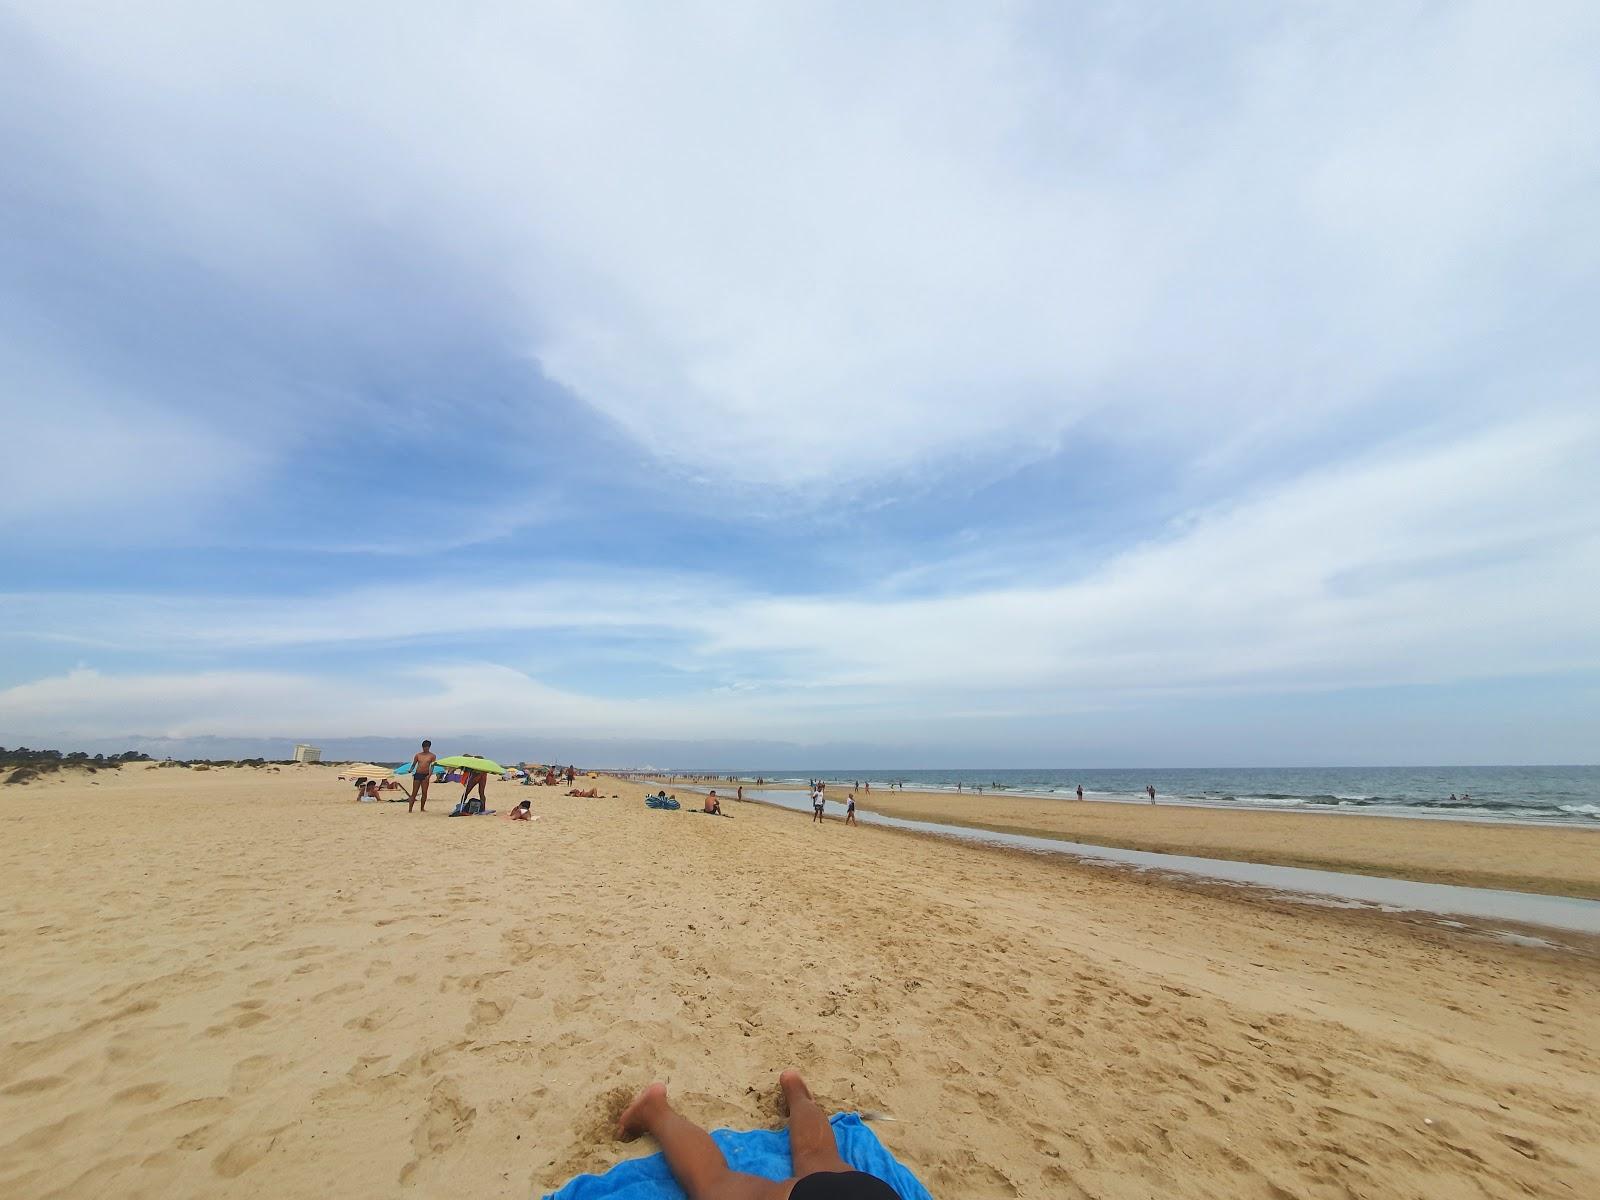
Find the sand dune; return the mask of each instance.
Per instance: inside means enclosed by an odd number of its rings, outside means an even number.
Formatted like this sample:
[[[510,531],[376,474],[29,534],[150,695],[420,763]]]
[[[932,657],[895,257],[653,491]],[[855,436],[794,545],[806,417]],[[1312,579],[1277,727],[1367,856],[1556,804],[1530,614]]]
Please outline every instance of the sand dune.
[[[831,824],[752,805],[733,805],[734,820],[644,810],[631,784],[592,802],[491,783],[491,804],[531,795],[543,819],[529,827],[351,802],[334,769],[185,771],[136,768],[1,791],[0,1192],[7,1196],[526,1196],[650,1147],[611,1142],[608,1125],[622,1097],[652,1077],[668,1080],[682,1109],[711,1124],[777,1125],[773,1083],[781,1066],[803,1066],[826,1104],[885,1112],[879,1135],[942,1197],[1341,1197],[1586,1196],[1600,1193],[1600,964],[1591,947],[1558,952],[1501,945],[1425,923],[1295,906],[1219,889],[1179,888],[1100,869]]]

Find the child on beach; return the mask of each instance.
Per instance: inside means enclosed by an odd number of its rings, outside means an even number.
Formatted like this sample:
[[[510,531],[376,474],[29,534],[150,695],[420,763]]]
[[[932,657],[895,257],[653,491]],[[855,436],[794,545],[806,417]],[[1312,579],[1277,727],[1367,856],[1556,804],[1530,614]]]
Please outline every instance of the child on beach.
[[[830,1125],[797,1070],[782,1071],[778,1084],[787,1103],[793,1178],[779,1182],[731,1170],[710,1134],[672,1109],[663,1083],[647,1085],[620,1115],[617,1131],[619,1138],[628,1142],[648,1132],[659,1142],[671,1172],[691,1200],[900,1200],[894,1188],[879,1178],[852,1169],[841,1157]]]

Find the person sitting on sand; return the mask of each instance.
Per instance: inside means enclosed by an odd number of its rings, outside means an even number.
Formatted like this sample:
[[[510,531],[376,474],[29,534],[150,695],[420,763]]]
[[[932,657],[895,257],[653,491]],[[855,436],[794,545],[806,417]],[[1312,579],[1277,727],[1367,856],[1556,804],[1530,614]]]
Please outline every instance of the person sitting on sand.
[[[704,812],[710,814],[717,815],[721,815],[720,802],[714,789],[709,792],[704,803]]]
[[[506,813],[506,819],[514,821],[531,821],[532,817],[531,810],[531,800],[525,800]]]
[[[672,1109],[664,1083],[655,1082],[642,1089],[618,1119],[617,1136],[627,1142],[649,1132],[660,1145],[674,1178],[691,1200],[900,1200],[894,1189],[882,1179],[851,1168],[840,1155],[831,1125],[797,1070],[782,1071],[778,1082],[788,1109],[788,1126],[793,1177],[780,1182],[732,1170],[709,1133]]]
[[[377,780],[367,780],[360,796],[361,800],[371,800],[375,801],[379,799],[378,790],[379,786]]]

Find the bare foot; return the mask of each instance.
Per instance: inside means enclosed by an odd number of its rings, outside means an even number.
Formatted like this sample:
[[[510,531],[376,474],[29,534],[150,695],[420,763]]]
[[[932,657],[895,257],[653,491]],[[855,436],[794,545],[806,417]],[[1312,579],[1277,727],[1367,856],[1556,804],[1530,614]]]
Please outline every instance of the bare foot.
[[[641,1090],[618,1118],[617,1135],[621,1141],[633,1141],[648,1130],[646,1117],[647,1110],[657,1105],[666,1105],[666,1085],[660,1082],[653,1082]]]

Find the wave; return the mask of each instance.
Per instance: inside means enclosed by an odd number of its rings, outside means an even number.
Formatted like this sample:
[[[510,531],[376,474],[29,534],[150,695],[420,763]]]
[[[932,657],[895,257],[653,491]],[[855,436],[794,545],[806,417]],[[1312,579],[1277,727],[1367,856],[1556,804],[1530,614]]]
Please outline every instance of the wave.
[[[1208,793],[1192,797],[1195,801],[1218,804],[1256,804],[1280,807],[1317,806],[1351,808],[1375,808],[1493,814],[1522,814],[1530,817],[1551,816],[1558,812],[1574,816],[1600,817],[1600,805],[1589,804],[1565,805],[1508,800],[1415,798],[1406,796],[1269,793],[1265,792],[1245,795]]]

